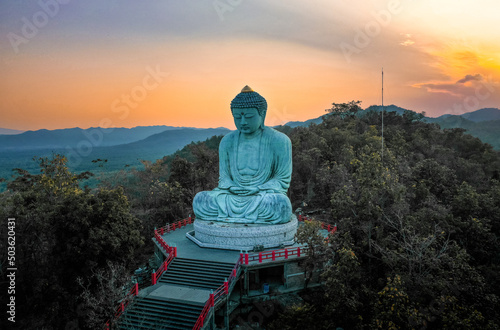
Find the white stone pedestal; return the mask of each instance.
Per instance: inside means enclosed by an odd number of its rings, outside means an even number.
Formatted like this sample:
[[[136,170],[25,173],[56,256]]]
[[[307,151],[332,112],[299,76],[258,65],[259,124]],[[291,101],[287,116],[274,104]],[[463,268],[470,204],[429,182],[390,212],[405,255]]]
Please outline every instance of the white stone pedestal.
[[[294,244],[294,237],[296,233],[298,222],[296,216],[292,215],[291,221],[287,223],[274,225],[223,223],[225,222],[194,220],[194,231],[188,232],[185,236],[201,247],[234,250],[250,251],[257,247],[262,246],[264,249],[290,245]]]

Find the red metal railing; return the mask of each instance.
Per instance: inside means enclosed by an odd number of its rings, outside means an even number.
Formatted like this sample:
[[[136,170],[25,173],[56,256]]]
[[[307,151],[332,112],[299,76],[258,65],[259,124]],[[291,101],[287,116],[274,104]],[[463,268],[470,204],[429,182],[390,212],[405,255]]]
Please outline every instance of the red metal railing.
[[[168,268],[169,263],[176,257],[177,253],[177,248],[175,247],[171,247],[167,258],[156,271],[152,273],[152,285],[156,285],[157,281],[161,276]]]
[[[215,292],[211,293],[209,298],[206,304],[192,330],[198,330],[202,328],[207,317],[211,309],[214,308],[216,302],[220,299],[229,294],[229,289],[236,278],[238,272],[240,267],[243,262],[244,255],[240,253],[240,257],[234,267],[229,278],[225,280],[225,281]]]
[[[211,293],[193,329],[197,330],[202,328],[211,310],[215,306],[216,302],[229,294],[229,289],[235,279],[241,265],[243,264],[247,265],[251,262],[257,261],[260,263],[270,260],[274,261],[281,258],[287,259],[290,257],[300,257],[306,254],[308,249],[307,247],[295,247],[250,254],[240,254],[240,257],[232,271],[229,277],[215,292]],[[154,230],[154,237],[167,256],[167,258],[158,269],[152,275],[152,284],[154,285],[161,276],[168,268],[169,263],[177,256],[177,248],[168,245],[162,236],[167,233],[183,227],[193,222],[192,217],[187,218]],[[136,283],[132,289],[120,303],[114,316],[116,320],[122,314],[128,305],[138,293],[138,284]],[[321,227],[334,234],[337,230],[337,226],[328,224],[321,223]],[[311,220],[309,217],[298,215],[298,221],[307,221]],[[110,328],[110,320],[106,324],[106,329]]]
[[[122,300],[119,305],[115,312],[114,317],[115,320],[123,313],[125,309],[134,298],[134,297],[138,295],[139,291],[138,283],[137,284],[136,282],[132,288]],[[112,320],[108,320],[105,325],[105,329],[108,330],[110,329],[111,321]]]
[[[178,221],[159,228],[154,230],[154,236],[158,243],[166,250],[164,251],[168,253],[168,244],[163,240],[162,236],[166,233],[168,233],[177,229],[179,229],[189,224],[193,223],[192,217],[188,217],[188,218],[181,220]]]
[[[306,247],[297,247],[293,248],[288,248],[263,252],[259,252],[258,254],[241,253],[238,261],[233,269],[229,278],[214,292],[210,294],[210,296],[192,330],[198,330],[202,328],[212,308],[214,308],[216,302],[220,299],[229,294],[229,289],[232,283],[235,279],[239,269],[242,264],[248,265],[251,261],[259,261],[260,264],[266,260],[270,259],[274,261],[279,258],[287,259],[294,256],[300,257],[306,254],[309,249]],[[326,229],[329,233],[335,233],[337,230],[337,226],[327,225],[321,222],[322,229]],[[299,215],[298,217],[298,221],[310,221],[311,219],[305,216]]]
[[[193,330],[195,329],[197,330],[202,328],[204,324],[205,320],[208,315],[210,311],[215,305],[215,300],[214,293],[210,293],[209,299],[207,301],[198,319],[193,328]]]
[[[162,235],[183,227],[189,224],[192,224],[192,217],[188,217],[188,218],[172,223],[160,228],[154,230],[154,237],[158,243],[167,255],[167,258],[158,269],[156,272],[152,273],[152,285],[156,284],[158,279],[160,278],[164,271],[166,271],[170,262],[177,256],[177,247],[173,247],[169,246],[163,238]],[[120,303],[115,313],[114,318],[115,320],[123,313],[125,309],[133,299],[139,293],[138,283],[136,283],[132,289]],[[108,320],[105,325],[105,329],[109,330],[110,326],[111,320]]]
[[[294,256],[299,257],[303,256],[307,254],[308,248],[299,246],[297,247],[281,249],[249,254],[247,253],[242,256],[244,265],[247,265],[251,262],[259,261],[257,262],[261,263],[270,260],[274,261],[281,258],[283,259],[287,259]],[[326,230],[330,233],[335,233],[337,230],[337,226],[328,224],[321,222],[321,227]],[[305,216],[299,215],[298,217],[298,221],[310,221],[311,219]]]
[[[256,253],[248,254],[249,253],[244,254],[244,264],[247,265],[251,262],[257,261],[261,263],[267,260],[275,261],[277,259],[287,259],[294,256],[299,257],[303,256],[307,253],[308,249],[307,247],[303,247],[299,246],[299,247],[288,248],[277,250],[268,251]]]
[[[326,229],[329,233],[335,233],[337,230],[337,225],[326,224],[320,221],[322,229]],[[300,215],[298,217],[298,221],[300,222],[307,221],[311,221],[312,219],[306,216]]]
[[[183,227],[193,222],[192,217],[188,217],[188,218],[169,224],[168,224],[165,226],[155,230],[155,232],[157,231],[162,235]]]
[[[167,258],[158,269],[156,272],[152,273],[152,283],[154,286],[163,273],[163,272],[167,270],[169,264],[177,255],[177,247],[172,247],[168,245],[162,236],[166,233],[179,229],[189,224],[192,224],[192,218],[188,216],[188,218],[172,223],[160,228],[154,230],[154,237],[158,243],[167,255]]]

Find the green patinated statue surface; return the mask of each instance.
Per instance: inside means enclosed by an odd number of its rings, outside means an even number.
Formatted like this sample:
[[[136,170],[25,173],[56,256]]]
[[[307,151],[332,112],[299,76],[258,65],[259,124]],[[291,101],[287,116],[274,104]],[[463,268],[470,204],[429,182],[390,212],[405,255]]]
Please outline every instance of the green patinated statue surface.
[[[286,194],[290,184],[292,170],[291,149],[291,141],[286,135],[263,125],[267,109],[267,102],[263,97],[246,85],[241,93],[236,96],[231,103],[231,109],[235,124],[238,130],[227,134],[222,140],[219,147],[219,185],[212,191],[203,191],[198,193],[193,200],[193,208],[197,220],[217,221],[231,223],[262,224],[279,224],[289,222],[292,214],[290,201]]]

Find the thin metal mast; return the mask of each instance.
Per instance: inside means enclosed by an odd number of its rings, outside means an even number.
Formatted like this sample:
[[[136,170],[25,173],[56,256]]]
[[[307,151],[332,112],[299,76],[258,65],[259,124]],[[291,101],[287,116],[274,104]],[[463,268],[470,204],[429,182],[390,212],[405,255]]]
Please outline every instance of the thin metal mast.
[[[382,164],[383,164],[384,148],[384,101],[383,94],[384,92],[383,81],[384,76],[383,69],[382,67],[382,113],[381,111],[382,116],[381,133],[382,140],[381,144],[382,148],[381,157]]]

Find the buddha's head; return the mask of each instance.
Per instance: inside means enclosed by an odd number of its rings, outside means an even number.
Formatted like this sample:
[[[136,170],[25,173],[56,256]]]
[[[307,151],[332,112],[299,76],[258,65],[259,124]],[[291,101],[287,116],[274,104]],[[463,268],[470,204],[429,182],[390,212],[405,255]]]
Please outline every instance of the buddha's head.
[[[239,131],[245,134],[252,134],[260,128],[264,128],[264,122],[267,110],[267,102],[261,95],[254,91],[249,86],[245,86],[242,90],[231,102],[231,109],[235,124]]]

